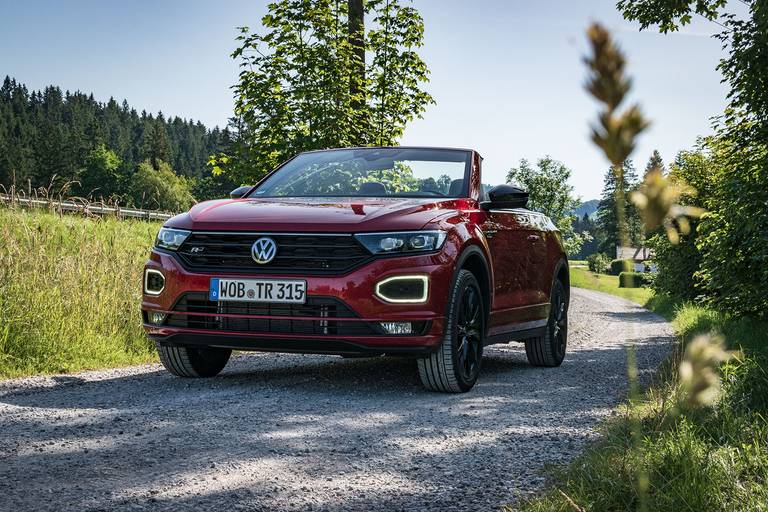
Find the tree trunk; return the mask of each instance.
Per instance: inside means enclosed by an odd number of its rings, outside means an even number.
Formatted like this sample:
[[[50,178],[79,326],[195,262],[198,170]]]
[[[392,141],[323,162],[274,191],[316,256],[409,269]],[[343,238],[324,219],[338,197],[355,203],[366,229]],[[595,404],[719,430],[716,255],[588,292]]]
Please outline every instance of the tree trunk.
[[[364,37],[365,33],[364,20],[364,0],[348,0],[348,40],[352,49],[353,59],[350,72],[350,94],[352,97],[352,106],[354,110],[360,110],[363,106],[365,102],[365,74],[366,70],[365,57],[365,48]]]

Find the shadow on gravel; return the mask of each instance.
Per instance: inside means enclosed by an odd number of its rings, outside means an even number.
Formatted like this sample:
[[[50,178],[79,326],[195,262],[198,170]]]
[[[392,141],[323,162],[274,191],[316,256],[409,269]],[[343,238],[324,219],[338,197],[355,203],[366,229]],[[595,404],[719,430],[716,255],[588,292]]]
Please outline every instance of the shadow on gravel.
[[[591,429],[626,392],[626,344],[635,344],[642,375],[650,374],[661,360],[660,338],[641,338],[589,347],[577,345],[560,368],[535,368],[528,365],[523,348],[517,344],[488,347],[480,382],[470,394],[452,395],[425,392],[420,386],[414,360],[381,358],[361,359],[273,354],[237,356],[219,378],[204,380],[177,379],[155,367],[143,373],[93,381],[72,377],[54,377],[54,386],[0,390],[0,492],[9,510],[190,510],[231,509],[235,503],[247,510],[343,510],[445,510],[490,509],[541,483],[540,465],[574,456],[594,434]],[[620,322],[638,315],[611,313],[611,318]]]
[[[637,323],[641,318],[643,323],[644,324],[663,324],[668,322],[661,316],[648,314],[648,312],[638,307],[638,311],[610,311],[598,312],[596,313],[620,322],[626,322]]]
[[[88,409],[113,409],[117,407],[145,406],[153,399],[163,402],[184,402],[200,393],[259,392],[271,393],[293,391],[324,397],[327,391],[357,395],[364,393],[365,397],[390,396],[396,392],[405,392],[414,399],[461,401],[462,397],[469,398],[474,394],[449,395],[424,391],[418,378],[415,360],[387,357],[346,359],[330,356],[309,356],[278,354],[243,354],[234,357],[223,374],[211,379],[185,379],[173,377],[160,367],[144,373],[92,381],[77,377],[54,376],[55,386],[43,384],[0,393],[0,403],[26,407]],[[624,378],[624,369],[604,371],[615,364],[612,358],[605,362],[605,352],[625,352],[623,345],[588,351],[582,348],[570,353],[560,368],[537,368],[528,364],[521,343],[486,347],[481,378],[475,390],[519,384],[533,377],[546,380],[556,379],[560,372],[575,365],[591,365],[591,370],[607,380],[613,375]],[[635,345],[638,358],[645,361],[645,351],[653,359],[657,359],[655,345],[664,339],[636,338],[626,342]],[[253,398],[265,398],[264,394]]]

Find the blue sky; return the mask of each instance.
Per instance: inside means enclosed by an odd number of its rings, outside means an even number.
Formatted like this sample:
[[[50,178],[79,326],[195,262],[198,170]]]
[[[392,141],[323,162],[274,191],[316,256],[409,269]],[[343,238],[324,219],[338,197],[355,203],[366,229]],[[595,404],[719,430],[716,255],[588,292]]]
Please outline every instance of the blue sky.
[[[710,133],[710,118],[722,112],[727,91],[715,69],[722,52],[720,43],[710,37],[720,27],[699,17],[680,34],[661,35],[653,31],[638,32],[638,26],[622,20],[611,0],[414,0],[426,23],[425,46],[421,53],[431,70],[431,82],[427,87],[438,103],[407,128],[403,144],[472,147],[485,156],[485,182],[501,182],[508,169],[522,157],[534,160],[547,154],[566,163],[573,171],[572,183],[583,200],[599,197],[606,163],[588,139],[588,124],[595,116],[597,107],[584,91],[585,69],[581,59],[587,50],[584,31],[591,20],[598,20],[614,31],[629,59],[629,70],[634,79],[633,101],[638,101],[654,124],[642,138],[634,157],[638,168],[643,168],[651,151],[657,147],[668,162],[678,150],[692,147],[697,136]],[[254,0],[181,0],[113,2],[90,0],[0,1],[0,75],[11,75],[35,90],[53,83],[65,89],[92,92],[100,100],[126,98],[134,108],[200,120],[210,126],[224,124],[232,111],[231,86],[236,80],[238,66],[228,57],[235,45],[236,26],[258,27],[267,2]]]

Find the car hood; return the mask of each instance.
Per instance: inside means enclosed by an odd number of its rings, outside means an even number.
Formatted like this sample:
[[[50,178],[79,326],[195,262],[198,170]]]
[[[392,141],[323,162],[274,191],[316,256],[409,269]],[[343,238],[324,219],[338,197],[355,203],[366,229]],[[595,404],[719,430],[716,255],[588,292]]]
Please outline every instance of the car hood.
[[[242,199],[209,201],[197,204],[187,213],[176,216],[167,222],[167,226],[183,229],[200,230],[242,231],[351,232],[407,230],[420,229],[434,219],[466,206],[467,200],[440,200],[417,198],[286,198],[254,199]]]

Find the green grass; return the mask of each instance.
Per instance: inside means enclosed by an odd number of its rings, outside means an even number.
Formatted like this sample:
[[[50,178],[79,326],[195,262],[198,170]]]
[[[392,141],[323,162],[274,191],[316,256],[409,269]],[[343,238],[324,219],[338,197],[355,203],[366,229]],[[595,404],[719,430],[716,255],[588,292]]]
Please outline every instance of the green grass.
[[[722,334],[730,348],[743,351],[742,357],[722,366],[723,393],[719,402],[713,407],[691,409],[679,405],[680,391],[676,385],[676,356],[662,371],[655,385],[639,399],[623,406],[619,416],[602,426],[603,437],[569,466],[549,468],[549,489],[541,496],[506,509],[526,512],[605,511],[768,511],[768,340],[768,322],[734,317],[695,304],[676,304],[668,298],[650,295],[646,298],[637,295],[636,301],[671,319],[682,347],[697,334],[713,332]],[[572,284],[619,295],[629,291],[608,286],[614,279],[572,269]]]
[[[653,295],[652,289],[644,288],[619,288],[619,277],[615,276],[603,274],[596,274],[585,268],[575,267],[570,267],[570,282],[571,286],[599,291],[621,297],[643,305],[647,304]]]
[[[45,212],[0,208],[0,377],[11,377],[39,373],[71,372],[86,369],[127,365],[155,360],[153,348],[143,335],[139,310],[141,295],[141,270],[159,225],[154,223],[106,218],[89,219],[76,216],[61,216]]]

